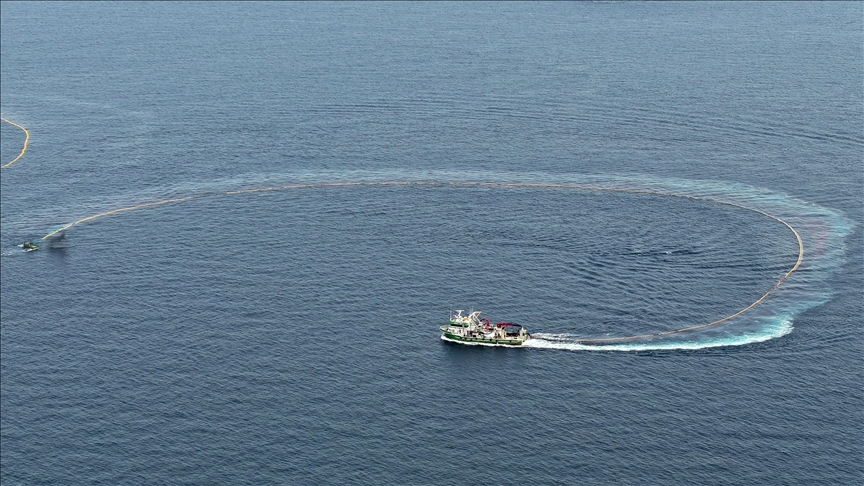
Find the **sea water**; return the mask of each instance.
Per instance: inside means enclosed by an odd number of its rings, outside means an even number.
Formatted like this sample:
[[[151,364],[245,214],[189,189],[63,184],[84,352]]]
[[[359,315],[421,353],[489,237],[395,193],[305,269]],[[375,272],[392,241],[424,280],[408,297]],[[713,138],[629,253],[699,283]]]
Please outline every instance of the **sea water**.
[[[2,3],[2,116],[26,128],[31,136],[24,156],[2,172],[0,415],[0,475],[4,484],[483,484],[853,484],[862,478],[862,146],[862,8],[860,4],[619,4],[39,4]],[[536,338],[517,350],[442,343],[438,329],[453,309],[480,310],[492,320],[522,323]],[[21,151],[24,131],[4,122],[0,162],[12,161]],[[743,310],[770,292],[756,307],[716,325],[660,337],[666,331],[708,324]],[[93,215],[170,200],[82,222],[43,242],[40,237]],[[650,337],[589,347],[578,340],[635,335]],[[40,251],[24,253],[16,244],[40,240]]]

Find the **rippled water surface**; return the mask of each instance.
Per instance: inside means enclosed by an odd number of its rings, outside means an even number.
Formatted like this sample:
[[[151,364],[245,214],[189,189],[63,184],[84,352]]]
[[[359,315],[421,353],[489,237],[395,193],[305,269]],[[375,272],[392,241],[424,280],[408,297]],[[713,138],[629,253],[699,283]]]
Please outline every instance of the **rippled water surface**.
[[[541,4],[44,4],[2,3],[2,115],[30,131],[27,153],[1,174],[0,478],[4,484],[855,484],[864,474],[862,367],[862,147],[862,4],[613,3]],[[470,347],[441,342],[438,327],[454,309],[482,309],[490,319],[521,322],[536,336],[522,349]],[[0,162],[12,161],[21,151],[25,132],[4,122]],[[580,338],[645,337],[586,347]],[[657,334],[717,321],[759,303],[730,319],[685,333]],[[39,239],[42,249],[25,254],[16,244]],[[91,215],[169,200],[84,221]],[[81,220],[48,241],[40,237]]]

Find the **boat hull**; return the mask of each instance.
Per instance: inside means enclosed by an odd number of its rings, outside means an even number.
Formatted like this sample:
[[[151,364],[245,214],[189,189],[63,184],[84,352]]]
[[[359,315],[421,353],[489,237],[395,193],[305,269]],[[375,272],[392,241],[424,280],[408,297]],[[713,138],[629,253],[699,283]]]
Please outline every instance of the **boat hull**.
[[[525,342],[520,340],[496,339],[491,339],[467,337],[458,336],[445,331],[440,338],[445,341],[461,344],[474,345],[497,346],[505,346],[509,347],[520,346]]]

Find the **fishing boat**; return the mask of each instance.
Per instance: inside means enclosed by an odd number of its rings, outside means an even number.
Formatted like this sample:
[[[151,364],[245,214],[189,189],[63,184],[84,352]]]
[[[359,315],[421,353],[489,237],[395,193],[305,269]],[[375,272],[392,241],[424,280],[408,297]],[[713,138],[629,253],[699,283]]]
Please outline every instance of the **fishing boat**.
[[[520,324],[500,322],[493,324],[486,318],[480,318],[481,311],[475,311],[463,316],[463,310],[456,310],[456,314],[451,314],[447,325],[439,327],[442,332],[441,339],[446,341],[472,345],[511,346],[519,346],[532,337]]]

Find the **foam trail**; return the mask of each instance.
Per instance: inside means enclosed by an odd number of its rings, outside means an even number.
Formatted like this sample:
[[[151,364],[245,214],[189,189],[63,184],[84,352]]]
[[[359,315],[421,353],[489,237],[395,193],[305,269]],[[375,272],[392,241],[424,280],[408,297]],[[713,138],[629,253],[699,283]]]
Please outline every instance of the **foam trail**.
[[[708,201],[754,211],[786,225],[797,238],[799,253],[794,266],[759,299],[735,313],[710,323],[695,323],[689,327],[662,332],[630,336],[581,337],[568,335],[537,334],[536,338],[526,343],[528,347],[581,350],[639,351],[653,349],[687,349],[748,344],[791,333],[794,316],[828,300],[831,294],[828,282],[832,273],[845,259],[843,240],[854,224],[840,212],[767,190],[734,183],[651,177],[651,176],[560,174],[470,171],[444,171],[412,172],[401,170],[378,171],[314,172],[244,176],[212,184],[174,187],[171,197],[103,211],[54,228],[42,238],[50,245],[60,240],[69,228],[104,217],[202,198],[313,188],[401,185],[436,185],[549,189],[628,192]],[[30,135],[26,128],[5,118],[0,120],[21,129],[26,135],[19,155],[0,168],[8,168],[26,153]],[[1,256],[12,256],[8,251]]]
[[[47,239],[80,224],[133,211],[208,197],[247,195],[277,191],[327,188],[401,185],[500,188],[522,188],[536,190],[608,191],[636,193],[713,202],[756,212],[785,224],[799,241],[798,262],[764,296],[749,306],[744,303],[741,311],[711,323],[695,322],[686,328],[668,332],[633,336],[582,336],[538,334],[525,347],[576,350],[637,351],[667,349],[693,349],[750,344],[782,336],[791,332],[795,316],[826,301],[830,296],[829,277],[845,258],[843,240],[854,224],[840,212],[768,190],[736,183],[608,174],[592,175],[470,171],[424,171],[383,170],[379,171],[315,172],[300,172],[277,174],[257,174],[248,178],[240,177],[201,186],[204,192],[178,197],[179,187],[169,191],[174,197],[104,211],[64,225],[45,235]]]
[[[570,334],[556,334],[536,333],[532,335],[534,339],[524,342],[523,347],[577,351],[626,351],[630,352],[664,350],[693,350],[729,346],[737,346],[762,342],[789,334],[793,329],[791,318],[780,318],[775,325],[766,327],[760,330],[738,334],[712,340],[653,342],[635,342],[599,345],[589,345],[580,343],[578,336]]]

